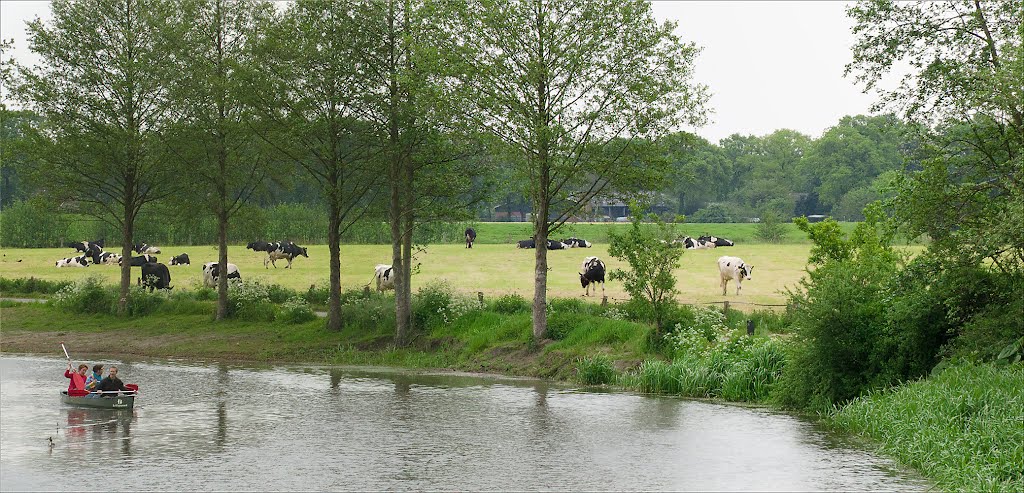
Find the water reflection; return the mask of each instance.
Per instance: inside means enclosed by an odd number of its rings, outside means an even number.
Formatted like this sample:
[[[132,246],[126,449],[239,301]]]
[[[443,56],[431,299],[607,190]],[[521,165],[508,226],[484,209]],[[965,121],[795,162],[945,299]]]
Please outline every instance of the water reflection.
[[[134,410],[124,411],[72,408],[58,404],[55,372],[64,362],[50,358],[0,358],[0,382],[19,382],[19,389],[0,385],[0,490],[66,490],[65,472],[89,459],[93,474],[108,477],[119,475],[127,464],[150,490],[733,490],[835,490],[922,489],[926,485],[896,470],[890,463],[833,438],[812,425],[789,416],[710,403],[618,393],[589,393],[542,381],[486,378],[459,374],[423,374],[347,368],[249,368],[226,365],[203,366],[168,362],[140,362],[120,365],[143,390]],[[140,484],[105,482],[96,489],[136,489]],[[91,463],[94,457],[121,459]]]

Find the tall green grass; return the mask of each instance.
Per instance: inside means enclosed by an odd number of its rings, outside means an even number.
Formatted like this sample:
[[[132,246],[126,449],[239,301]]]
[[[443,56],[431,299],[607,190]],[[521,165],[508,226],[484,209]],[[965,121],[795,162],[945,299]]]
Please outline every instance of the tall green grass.
[[[878,442],[883,451],[935,480],[939,489],[957,491],[1024,491],[1024,365],[1018,364],[1007,367],[988,365],[967,365],[951,367],[937,375],[885,391],[874,392],[834,411],[828,419],[836,428],[870,437]]]

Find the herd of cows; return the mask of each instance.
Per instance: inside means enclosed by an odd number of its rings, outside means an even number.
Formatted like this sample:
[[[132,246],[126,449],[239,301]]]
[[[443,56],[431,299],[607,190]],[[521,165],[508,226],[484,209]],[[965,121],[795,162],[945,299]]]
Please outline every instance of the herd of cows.
[[[141,268],[140,283],[151,290],[157,289],[172,289],[170,272],[167,266],[159,262],[154,255],[161,253],[160,248],[143,243],[134,245],[132,250],[140,255],[129,258],[130,266]],[[68,247],[76,249],[81,255],[60,259],[55,262],[55,267],[88,267],[90,263],[100,265],[122,265],[123,260],[121,255],[103,251],[104,243],[103,239],[95,241],[69,242]],[[249,243],[246,248],[258,252],[265,252],[264,267],[276,266],[276,260],[287,260],[286,268],[290,268],[294,259],[300,256],[309,258],[307,249],[289,241],[270,242],[256,241]],[[742,281],[751,279],[752,267],[738,257],[722,256],[718,260],[722,291],[726,295],[728,281],[736,281],[736,295],[740,294]],[[584,296],[589,296],[591,285],[595,291],[598,283],[604,294],[606,268],[604,262],[596,256],[588,256],[583,261],[579,275],[581,285],[585,290]],[[671,246],[689,249],[703,249],[732,246],[735,242],[706,234],[695,239],[686,235],[671,242]],[[377,264],[371,282],[376,282],[376,291],[394,290],[394,271],[391,265]],[[575,248],[589,248],[594,245],[589,241],[573,237],[561,241],[547,240],[547,250],[563,250]],[[202,266],[204,285],[211,287],[216,285],[221,274],[218,262],[206,262]],[[170,266],[190,265],[190,260],[186,252],[171,258]],[[236,264],[228,263],[226,269],[227,279],[241,279],[240,272]],[[466,248],[472,248],[477,236],[473,227],[465,230]],[[536,241],[532,239],[515,242],[517,248],[536,248]]]
[[[150,289],[172,289],[170,271],[166,265],[158,262],[158,258],[154,254],[162,253],[158,247],[143,243],[134,245],[132,250],[141,255],[130,257],[129,266],[141,268],[140,284]],[[122,255],[104,251],[104,239],[93,241],[71,242],[66,246],[76,249],[81,255],[60,259],[55,262],[55,267],[87,267],[91,264],[100,265],[123,265]],[[287,260],[288,264],[285,268],[290,268],[295,257],[301,256],[308,257],[307,248],[299,246],[291,242],[270,242],[257,241],[248,244],[247,248],[267,253],[264,263],[267,269],[271,264],[276,268],[276,260]],[[220,276],[219,262],[206,262],[202,267],[204,284],[210,287],[216,286]],[[191,265],[190,258],[186,252],[171,258],[169,262],[170,266]],[[242,278],[236,264],[228,263],[226,269],[227,279]]]

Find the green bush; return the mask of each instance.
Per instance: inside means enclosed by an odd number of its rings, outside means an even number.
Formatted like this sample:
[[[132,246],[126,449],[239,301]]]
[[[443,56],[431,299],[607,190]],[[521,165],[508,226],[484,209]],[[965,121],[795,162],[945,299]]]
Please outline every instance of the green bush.
[[[498,298],[494,301],[492,309],[498,313],[507,314],[525,313],[531,311],[532,305],[524,298],[517,294],[507,294]]]
[[[2,226],[0,230],[0,246],[21,248],[34,247],[57,247],[68,241],[66,237],[69,221],[65,214],[55,213],[54,206],[41,200],[17,201],[3,208],[0,214],[0,222]]]
[[[230,279],[228,291],[228,310],[229,316],[250,321],[270,321],[274,319],[276,314],[276,307],[270,302],[269,293],[269,287],[265,285],[258,279]]]
[[[330,293],[329,285],[325,284],[316,284],[311,286],[303,295],[303,299],[309,303],[315,305],[327,305],[329,301]]]
[[[60,290],[51,298],[50,303],[62,310],[74,313],[110,313],[118,298],[114,289],[106,287],[99,277],[90,276],[70,284]]]
[[[284,302],[281,306],[276,318],[280,322],[291,324],[295,324],[307,322],[316,319],[316,315],[305,300],[296,296]]]
[[[368,299],[360,298],[351,298],[341,306],[343,329],[365,334],[389,333],[393,335],[396,325],[396,317],[393,299],[380,296],[374,296]]]
[[[434,281],[421,288],[413,298],[412,307],[414,326],[429,330],[441,326],[449,326],[461,317],[471,312],[475,312],[484,309],[477,298],[459,295],[454,293],[450,285],[444,281]]]
[[[563,340],[576,328],[583,323],[579,315],[569,312],[555,312],[548,316],[545,337],[552,340]]]
[[[70,281],[51,281],[32,277],[26,278],[9,279],[0,277],[0,293],[4,296],[9,296],[13,294],[53,294],[72,284]]]
[[[169,292],[166,290],[156,290],[150,293],[146,288],[137,286],[131,288],[125,307],[127,315],[135,317],[147,315],[155,312],[168,300]],[[117,308],[115,304],[110,310],[115,313]]]
[[[273,303],[282,304],[298,296],[297,292],[290,288],[284,287],[278,284],[270,284],[267,288],[267,298]]]
[[[611,361],[607,356],[601,355],[590,357],[577,360],[576,365],[577,378],[580,383],[587,385],[602,385],[610,383],[615,379],[615,370]]]
[[[778,214],[772,211],[764,211],[761,216],[761,221],[756,225],[754,237],[758,240],[769,243],[779,243],[785,238],[785,229],[781,223]]]

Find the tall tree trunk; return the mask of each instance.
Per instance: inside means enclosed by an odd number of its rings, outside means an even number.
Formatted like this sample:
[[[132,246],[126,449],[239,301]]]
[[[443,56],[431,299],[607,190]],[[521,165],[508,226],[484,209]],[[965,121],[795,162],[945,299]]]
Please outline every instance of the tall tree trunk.
[[[216,320],[225,320],[228,316],[228,274],[227,270],[228,258],[227,242],[228,220],[228,215],[222,200],[221,209],[217,212],[218,226],[218,243],[219,247],[218,264],[218,299],[216,311]]]
[[[406,170],[407,174],[406,186],[408,186],[404,210],[402,242],[402,254],[404,261],[402,265],[402,277],[404,281],[402,285],[403,294],[400,307],[396,308],[401,321],[407,329],[404,337],[400,342],[401,347],[407,345],[412,341],[412,333],[416,328],[413,324],[411,309],[411,290],[412,238],[415,221],[413,206],[415,200],[412,190],[412,168],[407,164]]]
[[[327,330],[332,331],[338,331],[342,330],[340,275],[340,236],[341,208],[337,197],[331,197],[329,207],[329,228],[328,232],[329,260],[329,302],[327,322]]]
[[[123,221],[122,234],[122,260],[119,298],[117,308],[117,312],[119,316],[124,316],[127,312],[127,303],[132,280],[131,277],[131,261],[133,244],[134,228],[134,215],[131,205],[126,205]]]
[[[408,340],[410,331],[409,317],[407,316],[409,303],[405,287],[408,282],[405,266],[409,260],[403,255],[405,210],[402,200],[403,182],[402,164],[400,154],[397,149],[398,144],[394,129],[391,140],[392,150],[392,157],[389,170],[389,179],[391,190],[389,209],[391,219],[390,224],[392,244],[392,273],[394,279],[396,324],[395,345],[404,346]]]
[[[549,231],[548,215],[550,206],[550,199],[546,192],[549,179],[549,172],[547,164],[547,148],[542,144],[540,156],[541,163],[539,176],[540,180],[536,190],[537,198],[535,202],[537,206],[534,217],[534,229],[536,234],[535,271],[535,288],[533,304],[533,334],[535,340],[540,340],[546,331],[546,291],[548,264],[547,259],[547,242]]]

